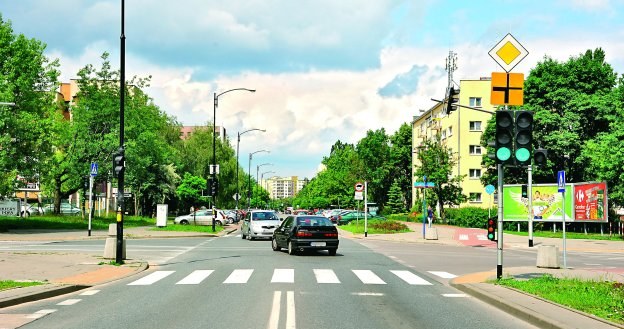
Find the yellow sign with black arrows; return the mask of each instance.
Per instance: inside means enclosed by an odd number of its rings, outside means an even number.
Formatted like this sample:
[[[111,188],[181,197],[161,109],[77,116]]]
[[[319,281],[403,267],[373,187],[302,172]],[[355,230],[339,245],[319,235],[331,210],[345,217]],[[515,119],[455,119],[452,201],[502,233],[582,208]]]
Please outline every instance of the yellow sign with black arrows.
[[[491,90],[491,105],[523,105],[523,90],[524,74],[520,73],[509,73],[493,72],[491,82],[492,89]]]

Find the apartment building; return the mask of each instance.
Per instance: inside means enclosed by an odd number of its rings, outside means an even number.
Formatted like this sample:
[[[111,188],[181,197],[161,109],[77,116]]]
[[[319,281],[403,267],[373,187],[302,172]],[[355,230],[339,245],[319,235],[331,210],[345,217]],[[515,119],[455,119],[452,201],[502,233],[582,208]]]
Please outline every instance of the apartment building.
[[[416,179],[414,175],[414,166],[419,165],[418,159],[415,155],[419,147],[424,139],[430,139],[440,134],[441,143],[445,144],[451,151],[456,158],[456,164],[453,169],[453,175],[466,175],[461,184],[464,195],[469,197],[468,201],[459,206],[466,206],[489,207],[489,199],[484,187],[481,183],[480,178],[485,169],[481,166],[482,156],[487,150],[481,146],[481,136],[495,109],[495,106],[490,105],[491,79],[487,77],[476,80],[461,80],[459,84],[460,89],[459,100],[460,105],[468,106],[492,112],[488,113],[467,108],[459,107],[448,115],[444,113],[442,104],[438,103],[414,118],[412,124],[412,202],[419,202],[417,198],[417,190],[414,186]]]
[[[193,132],[197,129],[210,129],[210,126],[203,125],[203,126],[199,125],[201,126],[194,125],[196,126],[182,126],[180,130],[180,138],[183,139],[188,139]],[[225,143],[227,135],[226,134],[226,130],[224,127],[220,126],[216,126],[214,129],[217,138],[221,139],[222,142]]]
[[[297,176],[293,176],[283,177],[274,176],[266,179],[262,179],[261,182],[262,186],[269,192],[271,199],[280,199],[285,198],[292,197],[296,196],[299,191],[310,181],[306,178],[301,180]]]

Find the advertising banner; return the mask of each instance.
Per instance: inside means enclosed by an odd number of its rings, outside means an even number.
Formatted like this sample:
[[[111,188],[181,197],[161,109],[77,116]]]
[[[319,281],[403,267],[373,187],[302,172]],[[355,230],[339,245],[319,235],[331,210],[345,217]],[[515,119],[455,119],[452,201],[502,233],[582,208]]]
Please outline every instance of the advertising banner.
[[[532,212],[534,221],[553,221],[558,222],[562,221],[562,193],[559,193],[557,184],[534,184],[532,187],[533,200],[532,201]],[[504,221],[528,221],[528,197],[523,199],[522,194],[521,185],[503,185],[503,200],[504,204],[503,215]],[[574,217],[573,192],[573,184],[566,184],[565,217],[566,221],[572,221]]]
[[[601,182],[599,183],[583,183],[575,184],[574,200],[575,204],[575,220],[579,221],[598,222],[607,222],[608,220],[606,209],[608,209],[607,200],[607,187],[605,182]]]

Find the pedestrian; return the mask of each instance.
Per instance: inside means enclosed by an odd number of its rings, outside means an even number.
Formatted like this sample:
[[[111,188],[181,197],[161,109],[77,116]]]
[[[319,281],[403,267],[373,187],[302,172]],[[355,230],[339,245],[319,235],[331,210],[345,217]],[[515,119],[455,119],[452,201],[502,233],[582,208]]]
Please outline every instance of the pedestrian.
[[[434,215],[432,207],[429,204],[427,211],[428,212],[427,215],[429,226],[430,227],[431,227],[433,220]]]

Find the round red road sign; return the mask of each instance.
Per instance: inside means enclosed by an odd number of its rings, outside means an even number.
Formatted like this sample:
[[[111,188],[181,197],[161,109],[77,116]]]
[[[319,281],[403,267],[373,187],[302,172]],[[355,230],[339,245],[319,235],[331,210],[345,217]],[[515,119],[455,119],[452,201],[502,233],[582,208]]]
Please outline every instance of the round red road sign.
[[[359,192],[365,191],[364,190],[364,184],[360,182],[359,182],[355,184],[355,190]]]

